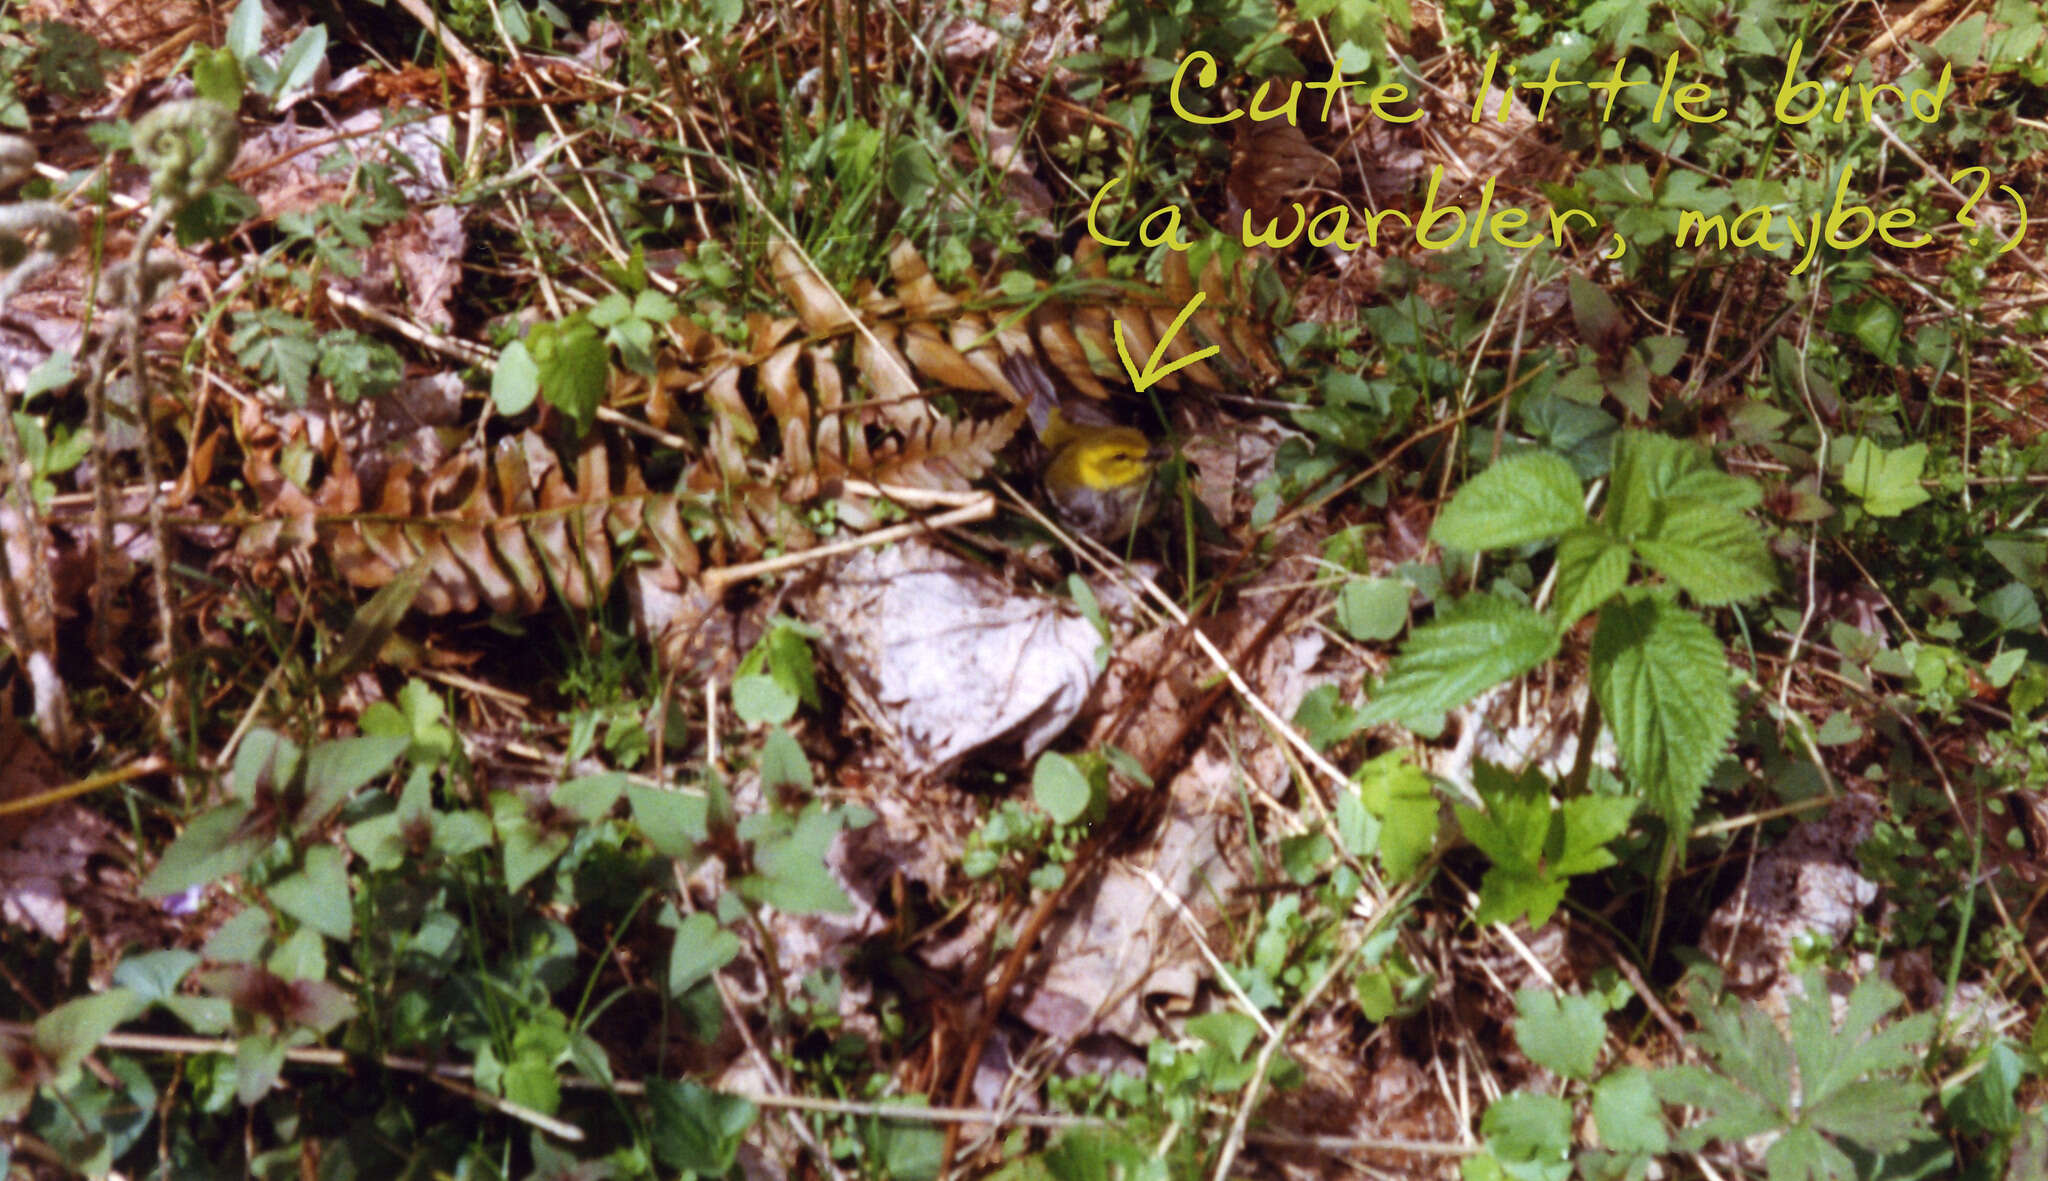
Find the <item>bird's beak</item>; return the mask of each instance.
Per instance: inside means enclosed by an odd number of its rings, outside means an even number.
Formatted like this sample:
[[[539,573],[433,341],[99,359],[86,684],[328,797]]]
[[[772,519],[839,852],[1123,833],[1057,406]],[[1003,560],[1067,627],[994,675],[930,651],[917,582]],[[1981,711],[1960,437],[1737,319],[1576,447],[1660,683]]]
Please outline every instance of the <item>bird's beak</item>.
[[[1146,454],[1146,461],[1150,464],[1156,465],[1172,457],[1174,453],[1172,447],[1163,443],[1155,443],[1150,445]]]

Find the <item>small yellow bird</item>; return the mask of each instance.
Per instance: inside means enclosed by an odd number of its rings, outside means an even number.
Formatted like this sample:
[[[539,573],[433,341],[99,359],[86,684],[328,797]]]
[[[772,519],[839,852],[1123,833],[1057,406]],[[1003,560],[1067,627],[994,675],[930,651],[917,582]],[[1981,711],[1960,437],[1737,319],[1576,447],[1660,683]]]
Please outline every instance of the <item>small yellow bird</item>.
[[[1007,356],[1002,368],[1014,387],[1027,398],[1026,410],[1047,456],[1040,474],[1046,497],[1063,523],[1105,544],[1120,544],[1156,510],[1156,497],[1151,494],[1155,468],[1171,452],[1150,442],[1142,432],[1128,426],[1078,421],[1065,412],[1044,369],[1031,357]]]

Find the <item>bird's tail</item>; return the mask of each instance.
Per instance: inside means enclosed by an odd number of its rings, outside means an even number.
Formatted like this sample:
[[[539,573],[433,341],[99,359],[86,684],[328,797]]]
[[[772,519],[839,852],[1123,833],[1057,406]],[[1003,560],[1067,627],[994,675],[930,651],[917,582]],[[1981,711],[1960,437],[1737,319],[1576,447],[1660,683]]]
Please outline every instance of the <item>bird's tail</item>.
[[[1023,397],[1027,415],[1040,441],[1047,441],[1048,434],[1056,430],[1060,403],[1049,376],[1034,358],[1023,355],[1005,356],[1002,365],[1004,374],[1018,394]]]

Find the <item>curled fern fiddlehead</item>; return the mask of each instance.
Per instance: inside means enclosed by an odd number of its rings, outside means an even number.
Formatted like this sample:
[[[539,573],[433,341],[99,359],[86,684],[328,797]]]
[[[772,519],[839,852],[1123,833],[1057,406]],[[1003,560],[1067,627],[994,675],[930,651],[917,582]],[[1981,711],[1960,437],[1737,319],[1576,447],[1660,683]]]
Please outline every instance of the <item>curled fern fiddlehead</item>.
[[[78,242],[79,234],[76,223],[63,208],[48,202],[37,201],[0,205],[0,271],[0,308],[30,278],[53,265]],[[0,136],[0,188],[10,187],[32,175],[37,152],[31,143],[16,136]]]
[[[222,105],[203,98],[166,102],[142,117],[133,128],[132,144],[136,159],[150,169],[151,190],[157,200],[173,208],[182,208],[218,182],[231,164],[239,146],[240,130],[234,113]]]

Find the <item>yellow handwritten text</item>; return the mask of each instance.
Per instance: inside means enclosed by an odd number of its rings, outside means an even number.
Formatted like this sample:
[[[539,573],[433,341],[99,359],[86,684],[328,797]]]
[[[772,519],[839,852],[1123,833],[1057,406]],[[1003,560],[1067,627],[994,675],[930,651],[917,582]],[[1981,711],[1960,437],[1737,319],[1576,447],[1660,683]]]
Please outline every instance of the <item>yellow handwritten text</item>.
[[[1253,123],[1283,118],[1289,125],[1298,126],[1299,104],[1302,90],[1319,91],[1323,94],[1320,119],[1326,122],[1338,91],[1365,83],[1344,81],[1340,62],[1332,61],[1328,79],[1304,83],[1297,80],[1289,83],[1286,98],[1278,108],[1267,106],[1272,80],[1262,81],[1254,93],[1249,112]],[[1191,67],[1196,68],[1195,82],[1204,89],[1216,86],[1219,74],[1215,57],[1199,49],[1188,54],[1174,73],[1169,90],[1169,105],[1180,118],[1198,125],[1225,124],[1246,114],[1245,109],[1233,109],[1220,116],[1199,115],[1189,110],[1182,100],[1182,86]],[[1422,117],[1420,109],[1405,114],[1388,109],[1408,101],[1409,91],[1401,83],[1384,83],[1372,90],[1365,101],[1373,117],[1391,123],[1410,123]]]

